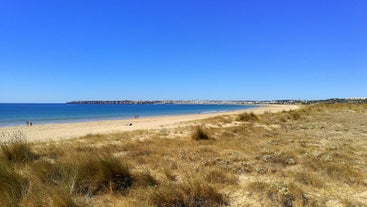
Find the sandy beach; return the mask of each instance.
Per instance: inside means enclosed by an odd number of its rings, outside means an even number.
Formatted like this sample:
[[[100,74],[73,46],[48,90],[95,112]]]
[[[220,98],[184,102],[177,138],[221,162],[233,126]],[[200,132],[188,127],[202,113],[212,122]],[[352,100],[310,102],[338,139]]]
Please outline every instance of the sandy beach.
[[[35,125],[31,127],[24,126],[10,127],[0,127],[0,133],[11,133],[15,131],[21,131],[29,141],[43,141],[65,139],[73,138],[87,135],[88,134],[97,134],[116,133],[126,131],[139,130],[146,129],[144,130],[163,128],[172,128],[186,125],[191,121],[203,119],[223,115],[233,115],[245,112],[252,112],[256,114],[260,114],[266,112],[279,112],[285,110],[292,110],[299,107],[296,105],[265,105],[257,108],[225,112],[205,114],[176,115],[174,116],[164,116],[133,119],[113,120],[86,122],[79,122],[56,124],[51,124]]]

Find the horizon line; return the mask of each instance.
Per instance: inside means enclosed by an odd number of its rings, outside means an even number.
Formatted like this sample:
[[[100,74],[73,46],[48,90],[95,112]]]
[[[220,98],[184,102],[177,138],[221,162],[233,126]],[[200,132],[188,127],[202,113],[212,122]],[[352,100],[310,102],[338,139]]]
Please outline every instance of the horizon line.
[[[216,102],[214,101],[223,102],[259,102],[280,101],[321,101],[338,99],[355,100],[362,100],[367,99],[367,97],[350,97],[346,98],[334,97],[333,98],[315,99],[287,99],[289,98],[281,99],[256,99],[250,100],[252,99],[235,99],[231,100],[211,99],[158,99],[154,100],[150,99],[143,100],[145,99],[135,99],[107,100],[78,100],[74,101],[56,102],[0,102],[0,104],[65,104],[75,102],[94,102],[92,101],[101,102],[116,102],[121,101],[142,102],[156,102],[154,101],[162,102],[166,101],[177,102],[197,101],[201,101]]]

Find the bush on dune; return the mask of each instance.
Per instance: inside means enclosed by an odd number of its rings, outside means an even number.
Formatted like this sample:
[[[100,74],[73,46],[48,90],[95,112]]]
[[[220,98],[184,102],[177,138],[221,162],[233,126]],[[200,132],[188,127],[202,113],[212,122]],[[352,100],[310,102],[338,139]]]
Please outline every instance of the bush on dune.
[[[210,138],[206,130],[201,126],[197,126],[194,130],[191,135],[192,139],[197,140],[208,140]]]
[[[243,114],[239,114],[236,119],[238,121],[243,121],[247,122],[252,121],[257,121],[259,119],[258,116],[253,113],[241,113]]]

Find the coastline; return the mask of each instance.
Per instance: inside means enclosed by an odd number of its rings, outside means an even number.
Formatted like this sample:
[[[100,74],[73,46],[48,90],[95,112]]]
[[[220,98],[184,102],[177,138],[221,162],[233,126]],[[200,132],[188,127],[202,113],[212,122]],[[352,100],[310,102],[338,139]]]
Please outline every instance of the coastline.
[[[165,116],[184,115],[189,114],[222,112],[245,109],[252,107],[258,107],[260,104],[238,104],[220,103],[204,104],[200,103],[180,104],[111,104],[76,104],[54,103],[16,103],[14,104],[0,103],[0,127],[7,127],[24,126],[27,120],[32,121],[33,125],[56,124],[79,122],[85,122],[111,120],[115,120],[130,119],[137,115],[142,117]]]
[[[251,112],[258,114],[269,112],[275,113],[285,110],[292,110],[300,107],[297,105],[259,105],[259,107],[246,109],[223,112],[211,113],[193,114],[179,115],[161,116],[147,117],[135,119],[104,120],[102,121],[78,122],[65,123],[49,124],[35,125],[31,127],[24,126],[4,127],[0,127],[0,133],[11,133],[15,131],[20,131],[24,134],[28,141],[34,142],[35,141],[47,141],[74,138],[84,136],[88,134],[100,134],[117,133],[126,131],[155,129],[164,128],[173,128],[186,125],[190,122],[203,119],[224,115],[234,115],[246,112]]]

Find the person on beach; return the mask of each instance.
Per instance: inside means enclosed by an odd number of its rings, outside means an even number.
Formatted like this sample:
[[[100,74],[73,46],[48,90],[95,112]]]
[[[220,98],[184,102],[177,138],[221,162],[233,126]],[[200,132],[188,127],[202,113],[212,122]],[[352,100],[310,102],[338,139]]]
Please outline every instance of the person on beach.
[[[29,126],[32,126],[32,121],[29,121]]]
[[[29,121],[26,121],[26,126],[29,126]]]

